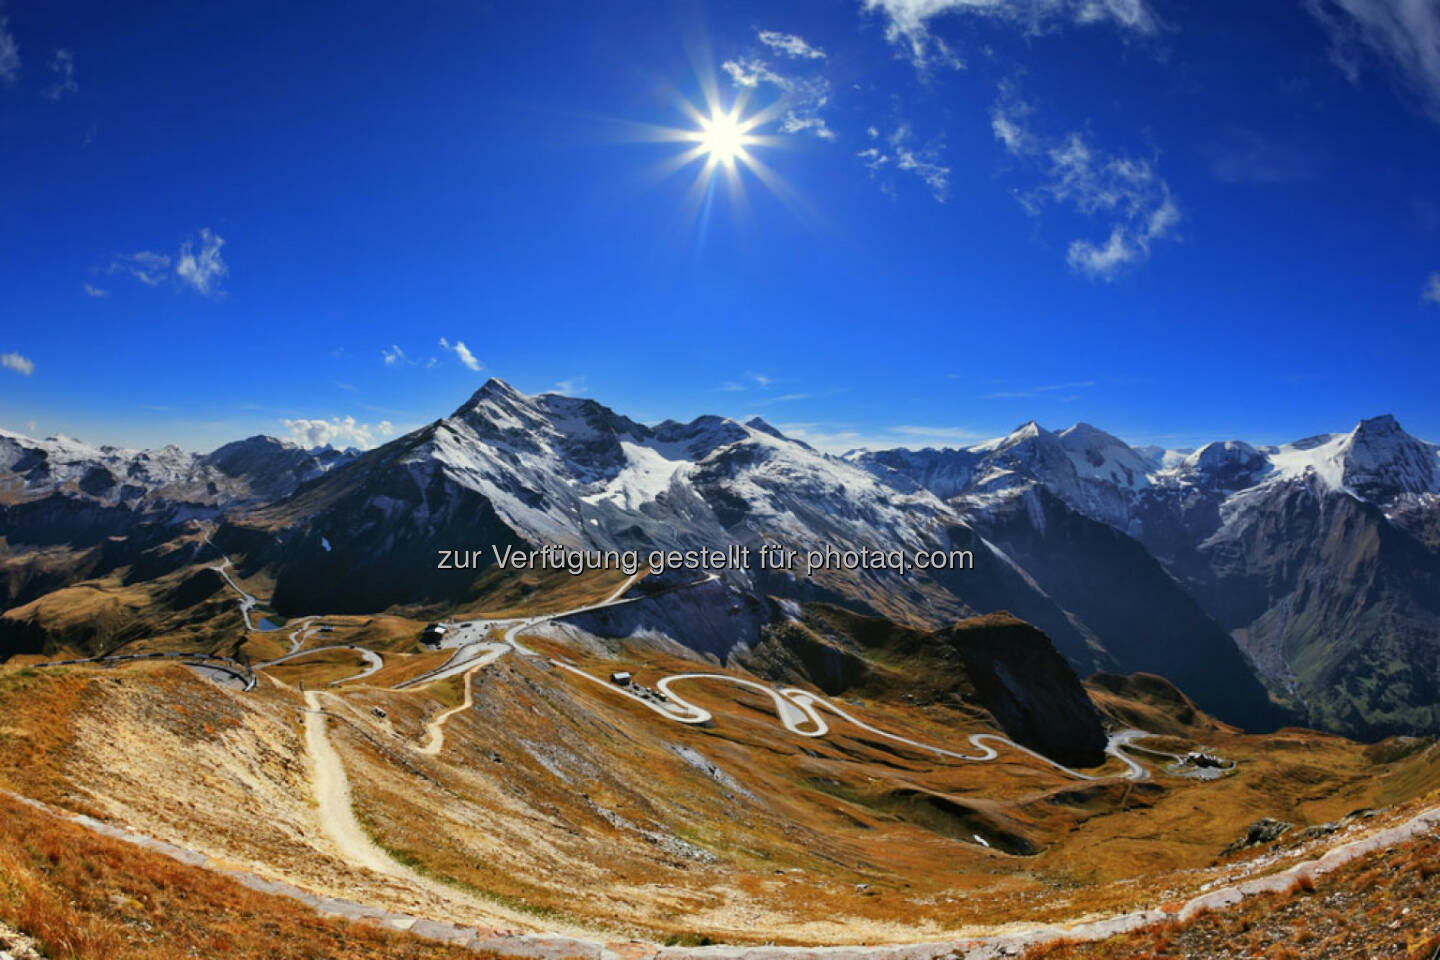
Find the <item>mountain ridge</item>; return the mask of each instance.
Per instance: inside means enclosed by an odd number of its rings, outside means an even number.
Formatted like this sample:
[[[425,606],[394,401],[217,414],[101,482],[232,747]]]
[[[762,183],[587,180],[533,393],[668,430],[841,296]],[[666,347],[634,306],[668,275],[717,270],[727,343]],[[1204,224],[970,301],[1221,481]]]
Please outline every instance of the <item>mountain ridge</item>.
[[[165,572],[184,556],[159,551],[168,532],[200,517],[215,521],[214,542],[239,558],[240,573],[271,579],[280,613],[357,612],[470,603],[484,570],[438,571],[433,558],[442,549],[553,544],[585,548],[667,550],[778,543],[796,549],[970,551],[976,569],[907,575],[884,570],[726,570],[701,615],[723,625],[724,612],[766,596],[835,603],[934,631],[967,617],[1009,610],[1043,630],[1078,671],[1163,673],[1216,715],[1256,729],[1289,719],[1269,701],[1277,696],[1320,727],[1368,734],[1440,727],[1423,673],[1433,651],[1425,632],[1440,619],[1435,559],[1440,533],[1440,447],[1409,436],[1389,414],[1362,420],[1349,434],[1320,434],[1279,446],[1220,440],[1188,452],[1141,450],[1084,421],[1053,432],[1032,419],[1003,437],[962,448],[823,453],[756,417],[746,422],[714,415],[644,425],[590,398],[525,394],[492,377],[449,414],[363,454],[316,452],[261,436],[227,444],[208,454],[130,451],[0,434],[0,481],[13,495],[0,509],[8,538],[23,546],[67,515],[64,538],[98,545],[73,564],[72,575],[94,575],[155,554],[137,569]],[[0,602],[13,607],[57,579],[27,573],[21,556],[21,574]],[[127,498],[85,476],[122,467],[141,491]],[[705,645],[718,656],[736,656],[747,632],[724,639],[724,626]],[[684,617],[661,614],[656,629],[684,632]],[[1402,677],[1384,690],[1371,683],[1372,673]]]

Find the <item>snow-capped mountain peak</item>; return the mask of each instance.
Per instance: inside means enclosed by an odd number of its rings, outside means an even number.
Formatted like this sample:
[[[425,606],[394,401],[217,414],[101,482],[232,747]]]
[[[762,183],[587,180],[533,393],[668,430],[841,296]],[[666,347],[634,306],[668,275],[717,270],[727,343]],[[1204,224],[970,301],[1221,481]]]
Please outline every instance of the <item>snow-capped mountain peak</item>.
[[[137,450],[111,445],[96,446],[59,434],[39,440],[0,429],[0,481],[31,496],[78,493],[106,504],[122,504],[154,510],[203,508],[212,512],[224,505],[287,494],[304,482],[354,458],[355,452],[309,453],[293,443],[266,436],[257,436],[223,445],[209,454],[197,455],[172,444],[153,449]]]
[[[1278,478],[1287,479],[1313,476],[1330,489],[1350,493],[1362,499],[1383,503],[1402,495],[1440,492],[1440,446],[1422,441],[1405,432],[1393,415],[1388,414],[1360,421],[1350,433],[1319,435],[1263,450]]]
[[[1338,455],[1343,467],[1343,479],[1346,486],[1366,498],[1380,498],[1398,495],[1440,492],[1440,446],[1425,443],[1405,432],[1394,417],[1389,414],[1361,421],[1339,444]]]
[[[1081,421],[1057,434],[1079,476],[1087,479],[1107,481],[1133,490],[1150,485],[1150,474],[1155,466],[1117,437]]]
[[[1221,490],[1233,490],[1253,485],[1273,470],[1271,464],[1259,450],[1242,441],[1219,441],[1206,444],[1184,457],[1173,468],[1175,476],[1190,483]]]

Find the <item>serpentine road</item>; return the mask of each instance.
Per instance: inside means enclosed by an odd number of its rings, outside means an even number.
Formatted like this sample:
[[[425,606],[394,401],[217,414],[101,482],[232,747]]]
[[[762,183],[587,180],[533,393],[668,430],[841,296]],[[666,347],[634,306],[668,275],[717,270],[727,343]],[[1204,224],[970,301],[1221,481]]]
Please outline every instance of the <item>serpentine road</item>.
[[[667,675],[656,681],[659,698],[649,698],[553,657],[550,663],[609,691],[638,703],[669,721],[691,725],[707,724],[714,719],[712,713],[680,696],[672,688],[679,682],[729,683],[770,696],[781,724],[789,733],[808,738],[824,737],[830,729],[822,710],[872,735],[946,758],[968,762],[989,762],[1000,756],[995,746],[1012,749],[1073,778],[1092,782],[1109,777],[1077,771],[1006,737],[988,733],[969,734],[968,741],[979,753],[962,753],[895,734],[861,720],[829,699],[796,687],[777,688],[749,679],[720,673],[686,673]],[[417,688],[464,673],[464,698],[461,704],[441,712],[426,724],[427,741],[416,749],[425,755],[438,755],[445,743],[444,726],[452,717],[474,707],[473,674],[510,652],[534,659],[542,655],[520,643],[519,633],[549,621],[634,601],[623,597],[644,574],[639,572],[626,580],[603,600],[564,611],[511,620],[469,622],[471,628],[486,623],[506,626],[499,642],[472,641],[461,645],[443,666],[394,686],[397,690]],[[380,655],[361,646],[338,644],[301,650],[302,643],[318,628],[318,616],[299,617],[290,636],[291,650],[281,657],[255,665],[255,670],[273,666],[307,655],[337,649],[349,649],[365,657],[369,666],[360,673],[332,682],[332,686],[368,677],[384,667]],[[1104,752],[1125,764],[1124,779],[1146,780],[1151,772],[1122,749],[1148,733],[1134,728],[1110,733]],[[222,554],[222,563],[210,568],[220,573],[238,595],[247,626],[251,628],[250,609],[259,603],[229,576],[230,559]],[[692,587],[717,578],[712,573]],[[247,689],[254,686],[253,673]]]
[[[295,650],[281,657],[254,665],[256,670],[279,665],[303,657],[328,651],[343,650],[357,653],[367,661],[367,668],[351,676],[332,681],[330,685],[333,686],[369,677],[383,668],[383,660],[380,654],[366,648],[351,644],[334,644],[300,650]]]
[[[710,723],[714,718],[710,712],[684,699],[673,691],[672,686],[681,681],[718,681],[736,685],[768,695],[774,703],[780,723],[792,734],[810,738],[822,737],[831,729],[819,711],[826,710],[850,724],[876,736],[952,759],[971,762],[988,762],[1000,756],[991,743],[1016,750],[1075,779],[1092,781],[1109,778],[1078,771],[1058,763],[1042,754],[1000,735],[985,733],[970,734],[968,740],[980,753],[975,755],[960,753],[888,732],[859,719],[831,701],[798,687],[774,688],[750,679],[715,673],[685,673],[665,676],[656,682],[656,687],[665,699],[659,703],[559,660],[551,660],[552,664],[640,704],[672,722],[695,725]],[[1126,764],[1125,779],[1144,780],[1150,777],[1148,769],[1121,751],[1125,745],[1148,734],[1143,730],[1127,729],[1109,735],[1105,752]]]

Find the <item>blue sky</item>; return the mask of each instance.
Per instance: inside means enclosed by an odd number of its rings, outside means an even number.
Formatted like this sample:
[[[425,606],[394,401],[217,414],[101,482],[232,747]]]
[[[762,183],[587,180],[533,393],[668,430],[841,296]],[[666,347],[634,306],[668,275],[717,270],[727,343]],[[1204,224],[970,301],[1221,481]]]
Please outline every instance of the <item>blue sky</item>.
[[[0,24],[0,428],[103,442],[207,448],[253,433],[370,444],[448,413],[492,374],[528,391],[584,392],[640,420],[755,414],[824,446],[953,444],[1005,432],[1031,417],[1052,428],[1087,420],[1134,442],[1177,446],[1230,437],[1268,443],[1350,427],[1359,418],[1392,411],[1412,433],[1440,440],[1440,4],[1429,0],[1216,0],[819,0],[781,4],[374,3],[370,4],[3,2]],[[703,157],[678,168],[708,96],[759,120],[734,176],[700,180]]]

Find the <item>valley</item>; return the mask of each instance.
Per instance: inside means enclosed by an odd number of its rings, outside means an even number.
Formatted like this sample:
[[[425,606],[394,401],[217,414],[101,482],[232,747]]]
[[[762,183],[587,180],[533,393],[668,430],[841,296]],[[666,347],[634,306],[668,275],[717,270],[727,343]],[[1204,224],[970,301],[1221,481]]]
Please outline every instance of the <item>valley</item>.
[[[973,451],[848,458],[820,454],[758,422],[637,425],[589,401],[523,395],[492,381],[451,417],[371,452],[331,461],[276,497],[208,503],[176,476],[216,469],[203,457],[131,500],[73,486],[85,451],[51,444],[45,469],[12,456],[4,557],[16,592],[0,619],[0,789],[57,832],[79,829],[407,940],[505,956],[622,958],[859,945],[868,957],[997,956],[1186,923],[1374,855],[1377,843],[1424,845],[1440,801],[1440,744],[1424,722],[1364,742],[1299,724],[1316,675],[1282,643],[1288,688],[1226,633],[1192,562],[1150,533],[1173,484],[1187,510],[1211,501],[1159,467],[1146,494],[1085,473],[1074,490],[1055,480],[1073,460],[1036,428]],[[1277,476],[1218,501],[1221,516],[1271,518],[1273,497],[1380,524],[1359,493],[1315,492],[1313,470],[1294,487],[1284,451]],[[634,569],[489,562],[549,550],[635,553]],[[799,563],[826,555],[966,557],[964,562],[902,572],[887,564]],[[436,569],[434,542],[486,543],[478,569]],[[88,532],[38,533],[60,504],[97,509]],[[1423,526],[1431,494],[1402,491],[1405,510],[1378,543]],[[795,561],[688,571],[686,555],[742,556],[744,551]],[[669,479],[659,483],[643,444],[664,449]],[[1428,604],[1423,568],[1403,602]],[[680,569],[649,568],[650,554],[677,556]],[[1325,609],[1351,602],[1337,580]],[[649,463],[643,486],[631,487],[636,459]],[[1378,490],[1342,473],[1346,490]],[[1423,644],[1404,669],[1425,670]],[[242,475],[234,489],[273,488]],[[1424,715],[1425,687],[1407,693]]]

